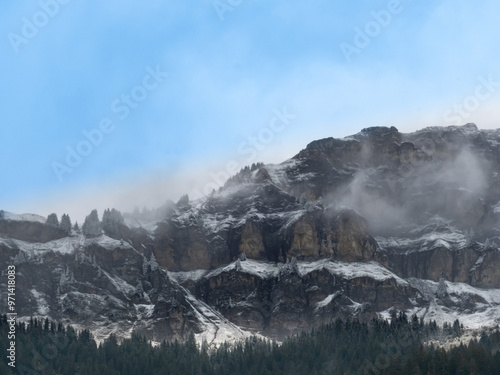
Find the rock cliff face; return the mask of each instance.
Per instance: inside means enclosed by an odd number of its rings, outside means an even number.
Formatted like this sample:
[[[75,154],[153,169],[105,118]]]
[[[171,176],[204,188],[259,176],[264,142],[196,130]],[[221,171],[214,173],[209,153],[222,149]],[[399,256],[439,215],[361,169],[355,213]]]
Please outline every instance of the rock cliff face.
[[[167,204],[148,219],[128,214],[125,221],[108,226],[101,236],[90,239],[75,231],[70,235],[29,217],[13,220],[12,215],[0,219],[0,265],[16,264],[17,272],[19,316],[43,315],[89,328],[100,338],[114,331],[124,336],[136,331],[153,340],[181,337],[193,332],[210,343],[241,338],[255,332],[277,338],[329,321],[336,317],[370,319],[376,315],[388,316],[391,308],[404,309],[427,319],[461,318],[471,327],[500,323],[500,130],[479,131],[474,124],[441,128],[427,128],[411,134],[402,134],[396,128],[374,127],[343,139],[330,138],[314,141],[292,158],[278,165],[254,165],[233,176],[220,190],[203,199]]]
[[[334,317],[370,319],[376,312],[396,307],[403,309],[412,307],[409,298],[421,299],[419,292],[404,281],[374,262],[365,264],[358,263],[334,262],[327,260],[312,262],[291,262],[274,266],[246,259],[219,271],[209,273],[190,286],[194,294],[213,306],[231,321],[249,331],[257,332],[271,337],[280,338],[303,329],[308,329],[322,322],[329,322]],[[185,280],[182,273],[171,275],[181,283]],[[363,301],[359,303],[353,303],[353,299]]]
[[[65,237],[68,234],[61,230],[39,222],[33,221],[22,221],[0,220],[0,235],[4,235],[12,238],[29,242],[40,242],[44,243]]]

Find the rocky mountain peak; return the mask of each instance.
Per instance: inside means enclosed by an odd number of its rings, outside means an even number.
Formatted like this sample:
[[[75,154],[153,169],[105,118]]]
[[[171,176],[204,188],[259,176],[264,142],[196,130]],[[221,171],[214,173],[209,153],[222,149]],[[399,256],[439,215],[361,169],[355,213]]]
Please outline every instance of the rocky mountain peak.
[[[378,126],[370,127],[362,129],[360,133],[352,136],[354,138],[358,139],[362,139],[368,137],[370,141],[378,143],[391,142],[401,143],[401,135],[396,127],[392,126],[390,127]]]
[[[244,337],[253,331],[276,338],[339,317],[357,317],[368,320],[375,315],[388,316],[391,308],[403,309],[425,319],[461,316],[469,326],[500,323],[500,189],[500,130],[479,130],[473,123],[462,126],[432,127],[412,133],[401,133],[394,127],[370,127],[344,139],[327,138],[310,143],[294,157],[279,164],[257,164],[244,168],[210,196],[194,201],[185,196],[176,204],[171,202],[158,209],[146,222],[144,215],[134,214],[120,215],[109,209],[98,226],[104,230],[90,237],[80,233],[60,233],[39,219],[0,218],[0,263],[17,265],[19,273],[19,311],[22,316],[41,315],[93,328],[97,335],[105,336],[111,332],[140,332],[151,339],[183,337],[191,331],[210,342],[215,342],[222,337]]]

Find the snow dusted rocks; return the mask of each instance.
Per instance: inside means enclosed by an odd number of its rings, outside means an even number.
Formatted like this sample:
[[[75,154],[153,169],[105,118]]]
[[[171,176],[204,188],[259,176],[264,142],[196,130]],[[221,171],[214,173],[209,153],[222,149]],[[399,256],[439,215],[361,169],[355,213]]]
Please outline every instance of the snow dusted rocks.
[[[46,244],[34,243],[30,244],[15,240],[1,240],[0,245],[0,260],[3,264],[15,261],[17,270],[17,291],[18,313],[20,317],[39,316],[48,316],[56,320],[74,324],[78,327],[88,328],[100,338],[106,337],[111,333],[116,333],[118,337],[127,337],[133,332],[138,332],[152,339],[154,330],[156,339],[171,338],[183,338],[190,332],[199,333],[201,329],[185,292],[176,283],[171,281],[166,272],[159,269],[152,253],[145,251],[141,253],[126,241],[118,241],[104,235],[87,240],[82,236],[53,241]],[[65,248],[59,243],[63,241],[67,242]],[[52,249],[45,248],[50,244],[54,245]]]
[[[420,294],[405,281],[376,262],[358,263],[335,261],[328,259],[313,261],[298,261],[294,258],[287,263],[276,263],[251,260],[242,261],[238,260],[228,265],[212,271],[193,271],[170,273],[172,277],[191,291],[194,296],[203,300],[233,322],[247,331],[256,332],[272,337],[280,339],[301,329],[308,329],[321,322],[329,322],[334,316],[346,318],[356,316],[366,319],[373,317],[376,311],[383,311],[391,307],[406,308],[414,308],[409,299],[421,300]]]
[[[427,128],[411,134],[403,134],[393,127],[366,128],[359,133],[343,139],[328,138],[312,142],[294,157],[280,164],[265,165],[260,163],[244,169],[211,195],[194,201],[184,197],[178,204],[168,203],[148,217],[130,214],[101,226],[104,234],[88,237],[74,233],[70,236],[44,224],[45,217],[5,213],[0,220],[0,264],[16,263],[18,274],[18,310],[22,316],[43,315],[91,329],[99,339],[114,332],[123,338],[136,331],[154,341],[184,337],[192,331],[198,339],[215,344],[225,339],[236,340],[257,332],[276,339],[338,317],[368,319],[377,315],[388,316],[391,308],[403,309],[426,319],[459,319],[474,329],[483,322],[492,325],[500,323],[500,130],[482,131],[472,124],[442,128]]]
[[[326,209],[320,202],[307,202],[303,205],[293,196],[269,181],[255,182],[250,172],[248,176],[242,176],[243,184],[229,187],[214,195],[174,211],[166,219],[159,223],[155,233],[155,253],[161,266],[173,271],[186,271],[196,269],[207,269],[220,266],[234,260],[244,253],[250,258],[264,261],[285,262],[287,258],[314,259],[334,256],[338,260],[371,260],[376,249],[376,242],[367,232],[364,219],[351,210]]]

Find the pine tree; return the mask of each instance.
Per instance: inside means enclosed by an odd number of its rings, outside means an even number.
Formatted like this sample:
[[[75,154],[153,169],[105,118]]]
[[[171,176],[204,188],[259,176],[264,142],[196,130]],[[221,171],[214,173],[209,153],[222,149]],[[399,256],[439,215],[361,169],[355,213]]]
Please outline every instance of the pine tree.
[[[75,230],[77,232],[81,231],[80,230],[78,223],[79,222],[75,222],[75,224],[73,226],[73,230]]]
[[[55,228],[59,228],[59,222],[56,214],[55,213],[51,213],[47,218],[46,222],[44,223],[47,225]]]
[[[102,229],[108,234],[114,235],[118,234],[120,229],[120,225],[124,223],[124,219],[120,211],[114,209],[106,209],[103,214],[102,225]]]
[[[63,214],[61,218],[61,222],[60,223],[59,228],[69,234],[71,233],[71,221],[69,215],[65,214]]]
[[[181,207],[187,207],[189,204],[189,198],[188,194],[183,194],[179,199],[176,205],[180,208]]]
[[[459,337],[462,333],[462,328],[458,319],[456,319],[453,324],[453,330],[456,336]]]
[[[412,330],[417,331],[421,330],[419,329],[421,328],[419,319],[416,314],[413,314],[411,317],[411,326]]]
[[[102,231],[101,228],[101,224],[99,220],[97,210],[95,210],[95,209],[91,211],[90,215],[87,216],[83,225],[82,226],[82,232],[85,236],[89,236],[93,237],[101,235]]]

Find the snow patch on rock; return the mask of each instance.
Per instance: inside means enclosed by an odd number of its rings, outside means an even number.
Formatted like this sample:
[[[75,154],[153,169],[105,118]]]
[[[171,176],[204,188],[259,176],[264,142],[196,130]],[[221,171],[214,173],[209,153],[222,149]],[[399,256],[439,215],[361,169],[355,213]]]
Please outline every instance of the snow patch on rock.
[[[36,300],[37,304],[37,311],[39,315],[45,316],[49,314],[50,309],[46,299],[45,298],[45,294],[39,292],[35,289],[31,289],[30,291],[33,296]]]
[[[329,295],[324,299],[323,300],[316,303],[316,306],[315,311],[316,311],[327,306],[337,297],[342,293],[339,291]]]

